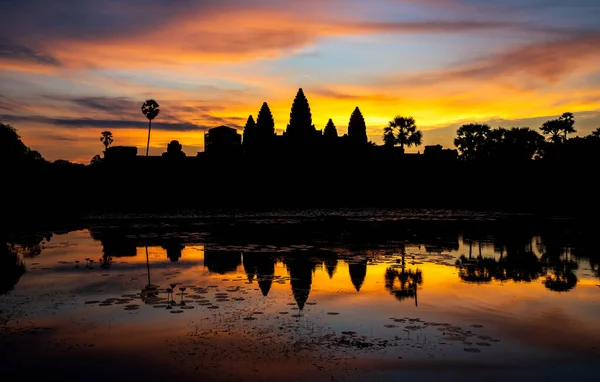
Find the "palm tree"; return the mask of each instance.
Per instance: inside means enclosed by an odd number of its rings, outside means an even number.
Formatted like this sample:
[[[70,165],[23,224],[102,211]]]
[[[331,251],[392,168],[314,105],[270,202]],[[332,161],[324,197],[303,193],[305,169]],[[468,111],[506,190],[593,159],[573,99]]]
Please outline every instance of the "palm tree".
[[[484,149],[486,141],[491,129],[490,125],[482,124],[467,124],[461,126],[457,131],[457,138],[455,138],[454,143],[457,148],[461,153],[461,158],[468,160],[474,159],[480,155]]]
[[[557,119],[547,121],[542,125],[540,129],[543,134],[549,136],[549,140],[554,143],[561,143],[567,141],[567,135],[576,132],[574,127],[575,121],[574,114],[567,112],[564,113]]]
[[[113,136],[111,132],[109,131],[103,131],[101,134],[100,140],[103,144],[105,147],[105,151],[113,142]]]
[[[149,99],[143,104],[141,108],[143,113],[149,121],[149,126],[147,146],[146,155],[148,157],[150,139],[151,125],[151,121],[160,113],[159,104],[155,100]]]
[[[414,117],[408,117],[396,116],[388,125],[384,130],[384,142],[389,146],[393,138],[394,144],[399,144],[404,153],[404,147],[418,146],[422,144],[422,132],[418,130],[415,121]]]

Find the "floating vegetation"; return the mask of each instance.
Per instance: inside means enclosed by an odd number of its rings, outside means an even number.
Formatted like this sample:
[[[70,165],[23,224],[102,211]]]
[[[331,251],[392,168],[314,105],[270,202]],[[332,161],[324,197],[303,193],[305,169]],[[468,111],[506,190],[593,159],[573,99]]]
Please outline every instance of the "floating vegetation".
[[[339,315],[339,313],[337,312],[327,312],[328,315]]]
[[[169,313],[176,314],[184,313],[183,312],[183,310],[173,310]]]
[[[465,348],[463,349],[465,352],[474,353],[480,353],[481,351],[480,349],[476,348]]]
[[[85,301],[84,305],[85,304],[95,304],[100,303],[100,301],[92,300],[90,301]]]

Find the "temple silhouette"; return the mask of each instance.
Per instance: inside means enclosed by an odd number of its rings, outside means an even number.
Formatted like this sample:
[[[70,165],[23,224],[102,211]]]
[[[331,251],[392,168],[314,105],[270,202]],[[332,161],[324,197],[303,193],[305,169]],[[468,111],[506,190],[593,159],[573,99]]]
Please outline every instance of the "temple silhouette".
[[[266,156],[296,154],[310,150],[312,155],[326,153],[339,155],[364,152],[369,146],[372,150],[376,145],[368,140],[366,123],[362,113],[358,106],[352,111],[347,128],[347,134],[340,136],[333,121],[329,119],[324,129],[318,130],[313,123],[309,102],[302,88],[299,88],[291,107],[289,122],[281,135],[277,135],[273,116],[267,103],[263,103],[257,115],[256,122],[253,115],[249,116],[241,134],[236,128],[223,125],[209,129],[204,135],[204,151],[197,153],[196,157],[210,157],[229,158],[243,156]],[[137,148],[129,146],[113,146],[106,149],[105,158],[109,161],[143,160],[148,161],[147,157],[138,156]],[[455,149],[443,149],[441,145],[425,146],[424,154],[435,158],[456,159],[458,154]],[[183,153],[181,144],[177,141],[173,141],[168,144],[167,151],[162,155],[165,159],[172,158],[194,158]]]
[[[49,162],[22,142],[15,128],[10,125],[0,124],[0,164],[14,184],[26,184],[30,188],[47,185],[39,196],[10,187],[4,214],[15,224],[27,226],[46,222],[77,220],[83,216],[116,213],[136,213],[170,214],[185,211],[211,213],[215,211],[359,208],[408,208],[485,210],[552,215],[591,216],[600,211],[600,204],[595,203],[595,174],[600,163],[600,128],[585,137],[568,137],[575,132],[575,116],[568,112],[543,124],[539,132],[527,127],[497,128],[478,123],[469,123],[458,127],[454,144],[457,149],[446,149],[440,145],[429,145],[417,153],[406,153],[407,148],[421,146],[423,133],[418,129],[414,118],[397,115],[383,129],[383,145],[369,141],[364,117],[359,107],[349,110],[347,133],[340,136],[334,121],[330,118],[323,129],[315,127],[309,103],[303,89],[299,89],[291,105],[289,123],[280,135],[267,102],[263,103],[256,116],[250,115],[243,129],[233,126],[218,126],[205,132],[204,152],[185,154],[185,142],[171,140],[161,155],[138,155],[138,147],[112,146],[114,139],[108,130],[101,133],[104,157],[96,154],[88,166],[63,160]],[[560,202],[556,195],[566,195]]]

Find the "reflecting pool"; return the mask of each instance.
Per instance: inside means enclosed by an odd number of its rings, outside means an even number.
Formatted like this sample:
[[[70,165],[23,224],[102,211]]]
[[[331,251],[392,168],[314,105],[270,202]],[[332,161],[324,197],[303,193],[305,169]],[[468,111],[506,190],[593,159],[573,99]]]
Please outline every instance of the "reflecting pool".
[[[408,377],[420,380],[453,380],[558,379],[595,380],[600,370],[600,254],[596,231],[559,220],[551,221],[491,216],[290,216],[92,221],[61,231],[4,233],[1,257],[0,310],[2,370],[15,379],[59,374],[68,379],[96,380],[163,379],[231,381],[392,381]]]

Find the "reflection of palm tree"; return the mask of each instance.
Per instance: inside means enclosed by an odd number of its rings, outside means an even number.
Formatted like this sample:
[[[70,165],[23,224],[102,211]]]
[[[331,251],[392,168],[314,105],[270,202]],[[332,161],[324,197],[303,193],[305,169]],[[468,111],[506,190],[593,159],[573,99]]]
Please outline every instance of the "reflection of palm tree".
[[[570,258],[570,253],[568,249],[557,241],[555,237],[549,235],[543,238],[543,243],[540,247],[543,252],[541,260],[545,268],[550,272],[546,277],[544,284],[548,289],[559,292],[569,291],[575,287],[578,281],[575,271],[578,269],[578,263]]]
[[[146,244],[145,249],[146,256],[147,274],[147,280],[148,282],[146,288],[151,289],[155,289],[158,287],[151,283],[150,269],[149,256],[148,247]]]
[[[548,274],[544,282],[545,287],[553,291],[560,292],[565,292],[571,290],[576,286],[578,279],[575,272],[578,268],[577,262],[569,258],[568,252],[566,250],[564,255],[559,258],[553,257],[546,257],[547,266],[552,272],[552,274]]]
[[[417,305],[417,287],[422,284],[423,280],[422,277],[422,273],[419,269],[413,270],[412,269],[406,270],[405,267],[405,256],[404,249],[402,249],[402,255],[400,269],[400,273],[398,270],[398,266],[389,267],[386,271],[385,276],[385,287],[397,300],[402,301],[409,298],[415,298],[415,305]]]
[[[422,273],[419,269],[413,270],[411,269],[407,270],[403,267],[399,273],[398,268],[390,267],[386,270],[385,277],[385,288],[400,301],[410,298],[416,298],[417,294],[417,287],[422,284]]]
[[[475,283],[484,283],[491,282],[494,275],[498,274],[498,265],[494,259],[485,257],[474,259],[468,259],[462,254],[456,264],[459,269],[459,276],[463,281]]]

